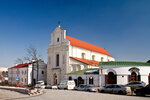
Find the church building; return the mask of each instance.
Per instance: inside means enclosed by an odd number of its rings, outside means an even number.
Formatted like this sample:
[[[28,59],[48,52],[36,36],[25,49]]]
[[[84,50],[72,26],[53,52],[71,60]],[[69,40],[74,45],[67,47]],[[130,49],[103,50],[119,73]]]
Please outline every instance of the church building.
[[[55,32],[51,33],[51,40],[49,44],[47,52],[48,54],[47,73],[47,83],[50,84],[58,84],[63,80],[65,80],[65,74],[73,72],[78,71],[89,68],[99,68],[99,62],[104,62],[115,61],[115,59],[110,55],[106,49],[105,49],[89,43],[76,39],[67,35],[66,34],[66,30],[62,29],[59,24],[59,26],[53,31]]]

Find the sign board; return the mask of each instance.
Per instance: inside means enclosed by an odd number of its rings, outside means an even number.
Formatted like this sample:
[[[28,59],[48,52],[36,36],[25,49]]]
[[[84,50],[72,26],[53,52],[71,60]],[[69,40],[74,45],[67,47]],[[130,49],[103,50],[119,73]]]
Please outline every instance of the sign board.
[[[129,69],[129,71],[134,72],[139,72],[140,69],[135,67],[133,67]]]
[[[16,80],[19,80],[19,77],[16,77]]]

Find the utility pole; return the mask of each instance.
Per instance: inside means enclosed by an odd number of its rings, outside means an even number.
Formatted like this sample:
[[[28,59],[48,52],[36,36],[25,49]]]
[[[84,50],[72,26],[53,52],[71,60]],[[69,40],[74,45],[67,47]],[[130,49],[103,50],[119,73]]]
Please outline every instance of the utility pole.
[[[32,60],[32,78],[31,82],[32,84],[31,89],[34,89],[34,62]]]

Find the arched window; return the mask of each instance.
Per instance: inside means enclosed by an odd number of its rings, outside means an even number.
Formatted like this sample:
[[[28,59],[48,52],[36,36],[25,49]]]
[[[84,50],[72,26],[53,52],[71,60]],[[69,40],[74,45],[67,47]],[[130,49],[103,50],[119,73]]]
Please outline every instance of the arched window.
[[[89,84],[93,84],[93,77],[89,77]]]
[[[41,74],[44,74],[44,71],[41,71]]]
[[[57,38],[57,42],[59,42],[59,38]]]
[[[101,57],[101,62],[103,62],[104,58],[105,57]]]
[[[85,53],[82,53],[82,58],[85,59]]]
[[[92,55],[92,60],[95,60],[95,55]]]
[[[59,66],[59,54],[57,54],[56,57],[56,66]]]

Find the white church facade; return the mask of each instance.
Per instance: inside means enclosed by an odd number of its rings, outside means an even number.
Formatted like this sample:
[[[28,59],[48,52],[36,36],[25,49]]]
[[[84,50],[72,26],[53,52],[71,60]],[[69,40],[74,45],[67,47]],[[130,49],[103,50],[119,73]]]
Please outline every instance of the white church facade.
[[[99,62],[104,62],[115,61],[115,59],[108,53],[106,49],[102,48],[86,42],[76,39],[66,35],[66,30],[63,29],[59,26],[58,26],[51,35],[51,40],[47,51],[48,55],[47,72],[47,83],[50,84],[59,84],[61,81],[66,79],[65,75],[68,73],[77,71],[89,68],[98,68],[99,66]]]

